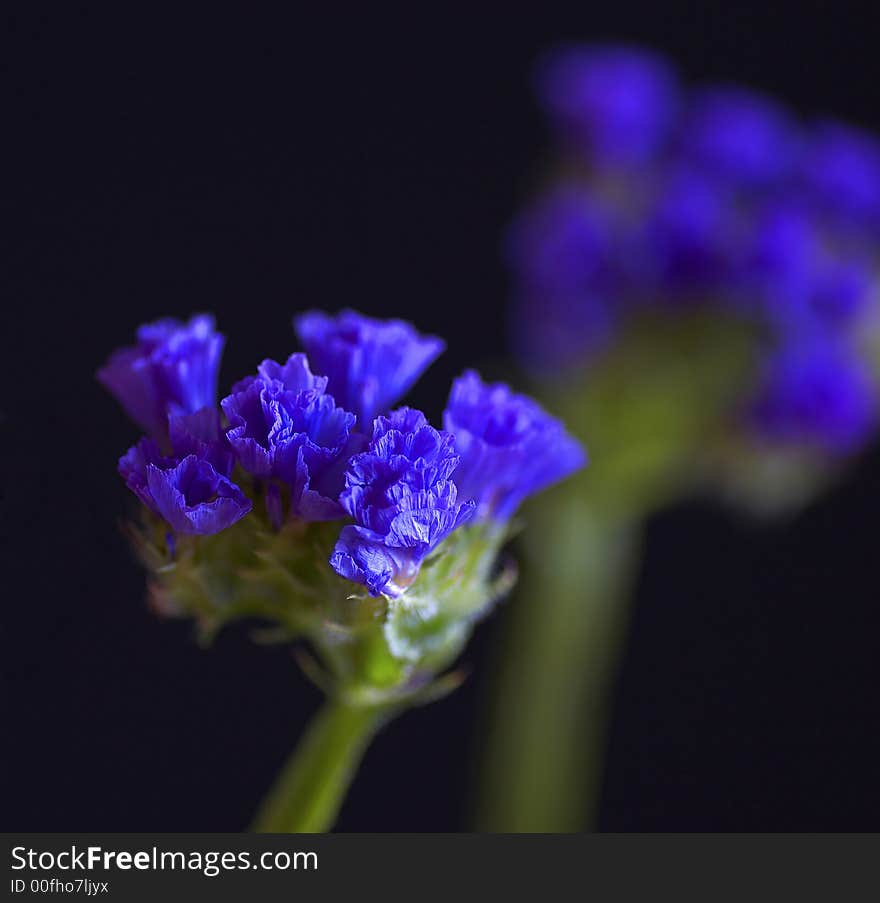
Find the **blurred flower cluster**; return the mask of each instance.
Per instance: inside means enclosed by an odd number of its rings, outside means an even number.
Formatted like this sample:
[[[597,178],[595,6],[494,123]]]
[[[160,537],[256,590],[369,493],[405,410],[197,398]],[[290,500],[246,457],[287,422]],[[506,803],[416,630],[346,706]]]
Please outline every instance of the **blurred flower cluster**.
[[[511,518],[522,499],[582,467],[585,459],[580,445],[534,402],[468,372],[453,384],[442,430],[434,429],[419,410],[393,407],[445,347],[440,339],[421,335],[405,321],[378,321],[347,310],[335,317],[314,311],[296,318],[295,326],[306,352],[293,352],[284,363],[266,359],[217,403],[218,374],[224,341],[208,315],[195,316],[187,323],[166,319],[140,328],[135,346],[115,351],[97,377],[147,434],[119,460],[119,473],[143,505],[142,524],[132,531],[140,555],[150,570],[152,599],[164,613],[195,616],[207,635],[232,618],[257,618],[270,623],[276,638],[306,637],[321,660],[310,665],[314,677],[355,698],[375,699],[415,693],[454,659],[473,624],[510,582],[510,573],[496,564]]]
[[[746,440],[772,447],[801,447],[830,457],[857,451],[876,428],[878,411],[878,253],[880,249],[880,140],[855,128],[831,120],[806,124],[771,98],[737,86],[715,85],[685,90],[669,62],[645,50],[616,46],[574,46],[553,52],[536,69],[536,93],[558,140],[558,162],[544,188],[512,225],[505,248],[516,294],[515,339],[520,353],[536,371],[567,374],[600,364],[635,322],[665,320],[683,323],[707,315],[731,323],[731,335],[747,333],[747,358],[728,414]]]

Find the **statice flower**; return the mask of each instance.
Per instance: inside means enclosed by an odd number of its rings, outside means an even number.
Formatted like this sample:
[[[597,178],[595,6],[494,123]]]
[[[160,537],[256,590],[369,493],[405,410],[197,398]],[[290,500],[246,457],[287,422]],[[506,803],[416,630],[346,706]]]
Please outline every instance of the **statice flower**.
[[[822,256],[821,237],[814,218],[802,204],[786,200],[772,199],[755,211],[749,234],[743,244],[740,274],[744,296],[751,302],[753,310],[784,330],[797,327],[800,318],[804,317],[816,285],[816,268]]]
[[[399,320],[380,321],[346,309],[335,317],[314,310],[295,318],[295,328],[314,366],[328,378],[328,390],[342,407],[356,414],[362,431],[369,433],[369,426],[377,415],[387,411],[404,396],[425,370],[444,349],[444,343],[436,337],[420,335],[410,324]]]
[[[831,453],[848,453],[862,445],[877,427],[880,404],[876,383],[868,367],[847,349],[834,342],[814,340],[777,349],[766,365],[761,392],[754,405],[753,414],[763,435],[768,438],[807,445],[817,444]]]
[[[225,339],[215,329],[213,316],[197,315],[187,322],[166,318],[138,328],[136,345],[117,350],[97,373],[99,381],[115,396],[129,416],[150,435],[163,442],[167,437],[168,416],[194,413],[202,408],[215,406],[220,362]]]
[[[219,421],[214,410],[206,409],[193,415],[175,419],[171,430],[174,455],[164,455],[155,441],[144,437],[119,460],[119,470],[126,484],[149,510],[163,519],[173,531],[184,534],[203,535],[217,533],[229,527],[250,512],[252,504],[239,487],[229,479],[232,463],[232,457],[219,435]]]
[[[695,171],[685,168],[673,175],[664,183],[651,203],[643,229],[635,228],[634,255],[627,270],[631,286],[644,293],[647,304],[660,299],[672,304],[701,300],[725,278],[732,264],[732,225],[730,221],[730,199],[723,187]]]
[[[679,139],[682,154],[696,164],[715,174],[747,186],[758,187],[775,184],[789,173],[796,158],[799,142],[798,131],[784,109],[774,101],[757,93],[734,86],[720,86],[700,91],[694,96],[682,127]]]
[[[677,82],[673,70],[659,57],[626,46],[611,46],[588,50],[573,46],[547,58],[538,68],[536,89],[540,100],[563,139],[602,163],[629,162],[636,163],[647,160],[665,140],[678,103]]]
[[[468,371],[454,382],[444,416],[444,428],[455,436],[455,446],[462,458],[454,476],[461,495],[477,501],[479,517],[500,521],[508,520],[527,496],[540,491],[570,475],[585,465],[586,455],[581,445],[567,433],[561,422],[547,413],[532,399],[513,392],[504,384],[485,384],[476,372]]]
[[[195,455],[188,455],[178,461],[160,456],[153,440],[145,439],[120,460],[120,470],[129,485],[150,510],[162,517],[174,531],[184,534],[205,535],[217,533],[231,526],[251,511],[252,504],[239,487],[221,474],[207,461]]]
[[[232,450],[222,429],[220,411],[213,407],[207,407],[187,415],[173,415],[168,417],[168,430],[171,448],[177,457],[195,455],[211,464],[217,472],[227,477],[231,475],[235,459]]]
[[[221,403],[229,422],[227,433],[229,443],[243,469],[262,481],[270,481],[270,502],[275,520],[280,521],[278,483],[290,490],[292,513],[306,520],[325,520],[344,516],[337,499],[342,486],[342,474],[347,458],[355,448],[352,430],[355,424],[355,415],[336,405],[333,397],[325,393],[327,378],[313,375],[305,354],[294,353],[284,365],[266,359],[258,369],[258,374],[241,380]]]
[[[341,497],[342,504],[356,523],[343,529],[330,561],[333,568],[343,577],[366,586],[373,595],[399,596],[416,578],[423,561],[453,531],[470,520],[475,507],[474,501],[459,502],[459,491],[451,478],[460,460],[453,446],[453,436],[432,428],[422,413],[411,408],[401,408],[388,416],[377,418],[368,450],[353,458],[345,475],[346,485]]]
[[[858,229],[871,228],[876,239],[880,241],[880,140],[875,136],[839,122],[825,121],[817,126],[810,137],[801,164],[801,173],[804,187],[811,193],[822,210],[831,214],[841,223]]]
[[[614,225],[606,210],[577,185],[563,185],[522,213],[509,228],[504,255],[516,276],[518,306],[525,310],[539,309],[545,319],[545,328],[536,334],[528,326],[531,316],[520,317],[517,322],[526,324],[525,334],[516,336],[517,347],[537,362],[546,356],[571,360],[600,347],[612,332],[615,316],[609,300],[617,290],[612,238]],[[577,327],[570,321],[578,317]]]
[[[263,832],[329,828],[346,784],[332,768],[341,753],[353,767],[375,729],[388,717],[446,694],[460,682],[453,668],[475,626],[512,587],[517,569],[501,552],[511,533],[507,520],[520,498],[569,473],[583,458],[558,424],[534,405],[498,386],[493,390],[499,404],[469,413],[457,406],[474,495],[480,492],[485,518],[474,518],[478,501],[460,492],[455,476],[462,456],[451,433],[433,428],[421,412],[409,407],[392,408],[444,346],[439,339],[423,336],[403,321],[381,322],[347,310],[335,318],[314,311],[295,320],[309,355],[293,352],[284,363],[264,359],[254,374],[236,382],[218,407],[196,358],[209,318],[173,327],[167,322],[140,330],[141,347],[113,355],[117,371],[139,375],[125,384],[124,404],[150,431],[119,460],[119,472],[140,503],[140,513],[126,530],[147,573],[150,607],[162,615],[193,618],[204,642],[235,620],[257,624],[261,642],[296,642],[302,667],[329,698],[293,767],[301,775],[291,782],[289,765],[254,823]],[[482,442],[505,447],[481,455],[493,470],[491,487],[473,457]],[[319,806],[290,797],[292,784],[322,798]]]
[[[518,350],[536,373],[578,379],[580,369],[623,367],[629,380],[644,358],[630,343],[646,340],[646,331],[657,335],[657,347],[677,336],[724,323],[727,336],[714,357],[695,340],[687,354],[706,358],[706,387],[716,385],[717,367],[732,366],[731,351],[748,332],[749,352],[738,351],[741,399],[726,398],[717,412],[733,435],[793,452],[805,446],[843,454],[857,450],[859,442],[841,440],[843,435],[867,439],[871,418],[863,416],[866,381],[880,382],[867,356],[880,322],[880,140],[839,122],[802,123],[774,99],[740,86],[710,85],[683,91],[667,63],[633,48],[597,46],[561,49],[538,66],[538,98],[562,139],[560,173],[514,222],[504,247],[511,276]],[[757,370],[768,375],[757,383],[744,375]],[[760,411],[762,416],[737,417],[742,410]],[[840,395],[831,391],[835,377],[841,380]],[[575,140],[581,157],[570,154]]]

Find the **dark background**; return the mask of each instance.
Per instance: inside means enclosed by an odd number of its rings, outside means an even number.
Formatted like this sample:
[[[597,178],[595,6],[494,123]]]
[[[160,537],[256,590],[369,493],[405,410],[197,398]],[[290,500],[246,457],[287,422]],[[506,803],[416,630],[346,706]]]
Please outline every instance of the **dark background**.
[[[413,400],[437,417],[450,379],[465,366],[497,359],[504,351],[505,276],[497,254],[501,230],[524,196],[550,146],[527,84],[535,53],[560,40],[619,38],[647,42],[674,55],[688,77],[736,79],[776,92],[806,114],[830,112],[880,129],[880,59],[866,4],[674,4],[617,2],[564,8],[542,3],[525,12],[414,4],[384,18],[343,8],[271,19],[242,4],[236,16],[109,18],[75,9],[7,19],[7,39],[6,206],[14,236],[3,266],[2,530],[3,826],[7,830],[237,830],[243,827],[318,699],[285,650],[256,647],[242,629],[229,629],[209,652],[196,647],[189,624],[158,621],[143,604],[143,577],[117,527],[130,503],[114,464],[137,434],[93,379],[94,369],[146,319],[212,309],[229,338],[221,385],[294,348],[289,317],[302,308],[354,306],[374,315],[402,315],[449,340],[449,350],[422,382]],[[841,485],[791,523],[761,528],[703,500],[683,505],[652,520],[631,637],[615,700],[600,827],[611,830],[859,830],[880,828],[880,748],[877,571],[880,456],[875,448]],[[338,824],[342,830],[453,830],[464,827],[490,649],[503,627],[504,610],[481,628],[466,656],[474,677],[443,703],[410,713],[383,733],[370,751]]]

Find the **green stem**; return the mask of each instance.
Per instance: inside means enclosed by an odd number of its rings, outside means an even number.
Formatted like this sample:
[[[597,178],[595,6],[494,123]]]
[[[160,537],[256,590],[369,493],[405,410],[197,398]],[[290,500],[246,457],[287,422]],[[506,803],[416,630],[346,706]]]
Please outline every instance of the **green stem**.
[[[365,751],[375,734],[390,714],[385,706],[356,706],[332,699],[326,702],[313,719],[260,808],[252,827],[253,831],[263,833],[316,833],[329,831],[333,824]]]
[[[527,551],[523,584],[510,605],[502,654],[497,666],[486,730],[476,817],[476,830],[515,832],[565,832],[582,830],[595,819],[602,771],[608,696],[617,666],[626,620],[626,597],[638,549],[638,527],[628,519],[585,509],[580,499],[573,496],[534,513],[531,533],[537,539]]]

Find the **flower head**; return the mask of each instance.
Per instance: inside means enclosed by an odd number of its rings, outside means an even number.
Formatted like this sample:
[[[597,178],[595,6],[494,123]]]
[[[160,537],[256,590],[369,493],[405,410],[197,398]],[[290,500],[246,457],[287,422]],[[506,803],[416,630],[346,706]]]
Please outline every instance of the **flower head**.
[[[379,321],[348,309],[334,317],[318,311],[309,312],[295,318],[295,328],[313,364],[328,377],[330,392],[341,406],[356,413],[361,431],[365,432],[377,415],[390,409],[412,386],[423,372],[443,350],[445,345],[438,337],[420,335],[409,323],[398,320]]]
[[[877,341],[880,274],[880,139],[834,121],[805,126],[773,99],[740,86],[718,85],[682,91],[664,62],[632,48],[568,48],[543,61],[537,71],[542,103],[564,142],[558,179],[514,221],[504,251],[513,278],[514,334],[521,357],[540,372],[571,376],[575,365],[595,367],[599,381],[617,365],[639,369],[640,342],[656,339],[657,351],[675,353],[671,317],[680,317],[684,342],[728,334],[731,343],[716,356],[707,348],[706,366],[740,380],[752,353],[766,375],[757,412],[748,422],[756,438],[819,445],[831,450],[858,447],[845,436],[868,438],[871,387],[878,379],[868,351]],[[458,488],[469,488],[464,450]],[[732,408],[721,402],[713,413],[724,419]],[[573,141],[582,156],[571,155]]]
[[[343,529],[329,563],[342,576],[367,586],[372,595],[398,596],[416,577],[422,562],[448,535],[471,517],[475,506],[471,500],[459,504],[457,488],[451,477],[459,461],[453,446],[453,436],[431,428],[421,412],[404,407],[385,417],[377,418],[369,448],[352,459],[345,476],[346,485],[339,500],[356,523]]]
[[[880,235],[880,140],[856,128],[827,120],[817,126],[806,148],[801,169],[804,185],[821,207],[842,222],[852,225],[873,227],[875,236]]]
[[[798,142],[796,129],[783,108],[770,99],[754,92],[734,86],[720,86],[704,90],[694,98],[690,112],[682,128],[681,151],[685,156],[711,173],[748,186],[766,186],[784,177],[793,165]]]
[[[517,301],[522,313],[522,335],[517,342],[538,363],[547,358],[556,366],[560,359],[572,359],[601,346],[613,330],[615,318],[608,302],[616,288],[611,244],[614,225],[607,212],[580,188],[572,185],[561,187],[525,211],[511,226],[506,240],[506,257],[516,276],[518,291]],[[541,342],[537,347],[533,338],[537,335]],[[536,330],[534,321],[542,325]]]
[[[240,488],[214,467],[209,460],[196,454],[189,454],[181,458],[165,457],[152,439],[144,438],[119,460],[119,470],[127,485],[150,510],[164,519],[178,533],[207,535],[220,532],[238,521],[251,510],[252,505]]]
[[[167,419],[169,415],[186,415],[216,404],[217,382],[224,337],[215,331],[213,317],[199,314],[186,323],[173,319],[164,319],[139,327],[136,345],[117,350],[97,373],[98,379],[117,399],[130,417],[150,435],[160,440],[167,439]]]
[[[352,438],[355,416],[337,405],[332,396],[324,393],[328,379],[312,375],[305,354],[293,354],[284,365],[268,359],[259,366],[257,376],[246,377],[234,386],[231,394],[220,402],[230,424],[227,434],[229,443],[242,467],[261,480],[276,480],[290,487],[292,512],[307,520],[321,520],[341,517],[343,513],[336,500],[342,485],[342,472],[346,458],[353,452]]]
[[[174,455],[180,458],[190,455],[194,455],[209,462],[223,476],[230,477],[234,464],[234,455],[226,437],[221,429],[220,412],[216,407],[201,409],[191,414],[183,415],[176,415],[169,417],[168,426],[170,442]]]
[[[678,104],[678,91],[675,73],[660,57],[645,51],[623,46],[596,46],[580,48],[566,48],[548,57],[537,71],[537,93],[541,103],[562,135],[577,148],[601,162],[640,163],[649,158],[665,138]]]
[[[563,425],[528,397],[514,393],[504,384],[486,384],[471,370],[455,381],[444,416],[444,427],[455,436],[455,445],[462,458],[456,473],[456,482],[463,496],[477,500],[479,516],[502,521],[508,519],[526,497],[543,489],[571,474],[586,464],[586,455],[581,445],[567,433]]]
[[[807,444],[834,453],[848,453],[865,441],[877,425],[878,401],[876,387],[868,369],[848,350],[835,343],[819,339],[812,340],[780,348],[768,361],[752,414],[759,432],[767,438],[778,442]]]
[[[732,254],[732,237],[729,216],[729,198],[722,185],[692,170],[683,169],[674,174],[660,189],[646,217],[646,223],[638,238],[643,269],[640,273],[633,273],[632,284],[638,284],[649,298],[653,294],[652,287],[656,285],[667,301],[675,302],[697,296],[700,300],[728,276]]]

